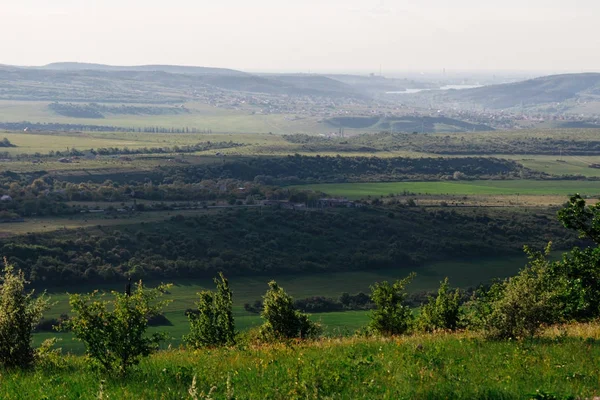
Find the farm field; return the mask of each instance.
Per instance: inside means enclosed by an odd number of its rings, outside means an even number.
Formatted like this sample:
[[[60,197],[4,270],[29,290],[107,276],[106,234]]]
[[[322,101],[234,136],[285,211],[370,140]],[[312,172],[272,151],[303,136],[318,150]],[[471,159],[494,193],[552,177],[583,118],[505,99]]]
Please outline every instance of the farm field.
[[[27,219],[23,222],[0,223],[0,237],[24,234],[31,232],[39,233],[44,232],[50,232],[63,229],[73,229],[100,226],[105,226],[128,225],[133,223],[156,222],[164,221],[174,215],[182,215],[187,217],[218,212],[219,208],[210,208],[206,209],[200,209],[169,211],[149,211],[132,215],[127,215],[111,216],[107,215],[99,217],[93,214],[86,214],[76,215],[72,217],[43,217]],[[89,203],[90,207],[94,207],[95,203]],[[111,203],[114,206],[120,203]]]
[[[397,269],[393,270],[360,271],[294,275],[240,277],[230,277],[230,284],[234,297],[234,312],[237,328],[243,331],[260,324],[262,319],[257,315],[246,312],[243,307],[244,303],[252,303],[256,300],[260,300],[266,291],[268,281],[274,279],[291,295],[296,299],[317,296],[337,298],[344,292],[354,294],[360,292],[369,293],[369,286],[376,282],[386,280],[391,281],[407,276],[413,269]],[[525,265],[525,255],[490,259],[484,258],[466,260],[461,262],[435,262],[414,268],[418,275],[407,288],[408,293],[437,290],[439,282],[447,276],[453,286],[465,288],[488,282],[496,278],[502,278],[512,275]],[[188,332],[188,323],[184,313],[186,309],[193,308],[199,291],[214,288],[213,282],[209,280],[173,280],[174,285],[167,298],[173,301],[165,310],[165,315],[173,325],[151,329],[168,332],[173,339],[164,345],[178,345],[182,336]],[[323,324],[326,333],[333,335],[353,332],[366,324],[368,320],[368,311],[347,311],[313,314],[312,319]],[[108,285],[80,285],[75,291],[71,288],[48,288],[48,292],[55,304],[46,316],[51,318],[70,311],[66,292],[77,292],[84,293],[96,290],[123,290],[124,285]],[[57,333],[40,333],[36,335],[36,343],[54,335],[62,339],[60,345],[64,350],[78,352],[82,350],[81,344],[72,340],[71,334]],[[147,282],[151,286],[159,282]]]
[[[141,128],[155,126],[169,128],[191,128],[210,130],[215,133],[250,133],[265,134],[271,132],[279,134],[290,133],[326,133],[337,130],[324,123],[320,123],[318,117],[298,117],[293,114],[261,114],[258,109],[230,110],[197,103],[184,103],[189,113],[170,115],[107,115],[103,118],[80,118],[68,117],[57,114],[48,108],[49,102],[10,101],[4,100],[0,102],[0,121],[12,122],[25,121],[45,123],[78,124],[112,126],[127,128]],[[366,129],[349,129],[348,133],[362,133]]]
[[[528,195],[562,195],[566,196],[577,193],[588,196],[600,195],[600,182],[590,181],[563,181],[513,180],[477,180],[471,181],[421,182],[393,182],[325,184],[300,185],[295,187],[323,192],[331,196],[344,197],[351,199],[360,199],[369,196],[384,196],[406,192],[418,194],[447,195],[515,195],[519,194]]]

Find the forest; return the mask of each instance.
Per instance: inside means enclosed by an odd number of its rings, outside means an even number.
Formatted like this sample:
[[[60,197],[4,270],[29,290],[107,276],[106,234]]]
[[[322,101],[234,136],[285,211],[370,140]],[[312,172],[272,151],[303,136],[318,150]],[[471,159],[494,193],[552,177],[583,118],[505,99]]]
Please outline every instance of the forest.
[[[465,257],[475,257],[520,254],[524,243],[539,247],[552,240],[556,249],[565,249],[581,243],[575,234],[563,229],[551,213],[544,214],[516,213],[499,210],[430,210],[398,205],[390,208],[350,210],[312,211],[242,209],[189,217],[174,214],[169,221],[159,224],[134,223],[117,228],[102,227],[41,234],[32,234],[0,240],[0,252],[15,266],[23,269],[34,284],[50,285],[71,282],[86,282],[90,283],[121,281],[129,276],[138,279],[192,278],[211,277],[220,270],[232,276],[272,273],[305,273],[397,268],[414,269],[425,262],[439,260],[459,260]]]

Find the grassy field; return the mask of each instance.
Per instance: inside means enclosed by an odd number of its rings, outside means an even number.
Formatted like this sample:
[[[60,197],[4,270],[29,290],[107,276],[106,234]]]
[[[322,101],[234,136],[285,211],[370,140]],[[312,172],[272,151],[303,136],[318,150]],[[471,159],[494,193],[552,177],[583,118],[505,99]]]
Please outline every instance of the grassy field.
[[[245,311],[243,305],[260,299],[267,289],[267,282],[274,278],[293,298],[303,298],[315,296],[338,297],[344,292],[354,294],[362,291],[369,294],[369,286],[376,282],[386,280],[390,281],[405,277],[412,270],[390,270],[360,271],[316,274],[245,277],[234,277],[229,280],[234,296],[234,312],[237,328],[242,331],[261,323],[259,316]],[[417,276],[406,290],[412,292],[436,290],[444,277],[448,276],[452,285],[465,288],[487,282],[495,278],[501,278],[513,275],[525,265],[525,256],[490,259],[474,259],[461,262],[441,262],[431,263],[415,269]],[[168,332],[172,339],[167,344],[178,345],[182,336],[188,332],[188,323],[184,313],[186,309],[194,307],[197,292],[206,289],[215,289],[211,280],[174,280],[175,285],[167,296],[172,302],[166,309],[165,314],[173,325],[151,329]],[[334,335],[352,332],[367,324],[368,312],[360,311],[313,314],[312,319],[321,323],[324,327],[326,333]],[[123,290],[123,285],[99,285],[89,286],[83,285],[76,288],[48,288],[54,305],[46,316],[51,318],[70,311],[67,292],[89,292],[95,290]],[[36,343],[52,336],[60,336],[63,340],[61,346],[67,351],[79,352],[83,349],[80,343],[74,342],[69,334],[43,333],[36,335]],[[148,285],[156,284],[150,281]]]
[[[523,180],[476,180],[470,181],[420,182],[398,182],[364,183],[320,184],[295,186],[299,188],[320,191],[336,197],[346,197],[350,199],[360,199],[369,196],[386,196],[392,194],[400,194],[406,191],[414,194],[451,195],[515,195],[519,194],[526,195],[569,195],[577,193],[584,195],[592,196],[600,194],[600,182],[588,181],[545,181]]]
[[[108,215],[98,216],[95,214],[83,214],[70,217],[41,217],[28,219],[24,222],[0,223],[0,237],[30,233],[50,232],[65,229],[87,228],[101,225],[102,226],[128,225],[134,223],[162,222],[174,215],[193,216],[208,213],[215,213],[220,209],[196,209],[194,210],[160,211],[152,211],[127,215],[112,216]],[[89,202],[90,208],[94,207],[97,203]],[[113,207],[121,203],[112,203]]]
[[[595,324],[575,324],[569,326],[548,329],[541,339],[525,341],[487,341],[476,333],[439,334],[420,334],[389,339],[363,338],[334,338],[305,343],[255,346],[244,344],[231,348],[198,351],[184,350],[163,351],[146,359],[127,376],[107,375],[92,370],[84,358],[70,356],[26,372],[16,371],[2,373],[0,399],[96,399],[100,398],[137,399],[368,399],[589,399],[599,395],[600,379],[600,328]]]
[[[325,133],[337,130],[324,123],[319,122],[319,118],[307,116],[299,117],[294,114],[270,114],[252,113],[259,110],[240,109],[236,110],[213,107],[207,104],[191,103],[184,104],[190,113],[170,115],[122,115],[108,114],[103,118],[78,118],[62,116],[53,112],[48,106],[51,102],[28,101],[13,101],[1,100],[0,105],[0,121],[13,122],[25,121],[45,123],[80,124],[124,127],[122,128],[141,128],[155,126],[169,128],[187,128],[205,129],[217,133],[267,133],[272,132],[277,134],[296,133]],[[345,129],[349,133],[361,133],[366,130]]]

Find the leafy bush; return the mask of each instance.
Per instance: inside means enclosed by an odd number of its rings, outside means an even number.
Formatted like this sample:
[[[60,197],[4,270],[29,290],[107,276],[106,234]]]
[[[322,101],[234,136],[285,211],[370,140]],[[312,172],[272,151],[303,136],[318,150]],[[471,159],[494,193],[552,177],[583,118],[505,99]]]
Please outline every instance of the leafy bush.
[[[426,331],[432,331],[438,329],[455,330],[458,326],[460,318],[460,309],[461,295],[460,290],[450,291],[450,287],[448,278],[441,282],[436,298],[429,296],[427,303],[422,306],[419,318],[419,326]]]
[[[370,318],[369,329],[373,332],[387,336],[405,333],[409,328],[413,319],[412,310],[404,303],[406,298],[405,287],[414,278],[415,274],[413,273],[401,280],[398,280],[391,285],[386,281],[371,286],[371,299],[376,307],[371,313]]]
[[[509,278],[498,284],[497,293],[502,293],[491,304],[491,309],[485,325],[488,336],[495,338],[519,338],[536,335],[544,324],[551,324],[560,321],[564,315],[566,299],[574,297],[569,294],[573,290],[569,286],[569,282],[563,278],[552,273],[551,263],[547,260],[550,250],[550,243],[544,252],[533,252],[526,247],[525,249],[530,259],[529,264],[515,276]]]
[[[161,285],[153,289],[145,289],[140,281],[134,291],[128,290],[124,293],[112,292],[113,300],[104,300],[104,294],[100,295],[98,291],[86,295],[76,294],[70,296],[70,303],[72,310],[72,316],[63,326],[67,329],[71,330],[76,338],[84,343],[86,347],[86,354],[107,371],[115,370],[122,374],[126,373],[130,367],[138,364],[141,358],[147,356],[157,349],[160,342],[165,339],[165,335],[157,333],[147,337],[148,319],[153,316],[159,314],[168,301],[157,301],[171,285]]]
[[[194,348],[199,348],[207,346],[215,346],[233,344],[235,341],[235,335],[234,320],[232,312],[232,293],[229,287],[228,281],[221,272],[218,279],[214,279],[217,289],[216,293],[209,291],[205,291],[198,293],[200,298],[197,303],[197,312],[193,312],[187,313],[190,324],[190,334],[184,337],[185,341]]]
[[[44,311],[49,308],[49,301],[44,294],[34,298],[34,292],[26,292],[24,286],[28,283],[25,279],[23,271],[17,271],[4,259],[4,268],[0,277],[0,365],[10,368],[15,367],[25,368],[33,364],[35,357],[35,353],[31,345],[32,335],[35,327],[41,319]]]
[[[302,313],[295,309],[293,300],[274,280],[268,283],[269,289],[263,298],[263,310],[260,316],[266,321],[260,328],[260,334],[264,340],[273,340],[295,338],[313,338],[318,336],[321,332],[321,327],[317,324],[309,320],[308,315]]]

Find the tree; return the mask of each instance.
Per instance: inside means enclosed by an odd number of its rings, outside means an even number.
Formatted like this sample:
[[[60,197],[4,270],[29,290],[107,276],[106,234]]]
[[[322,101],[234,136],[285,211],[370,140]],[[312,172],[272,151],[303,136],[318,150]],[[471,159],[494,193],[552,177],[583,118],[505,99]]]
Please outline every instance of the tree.
[[[185,341],[194,348],[198,348],[209,346],[229,345],[235,343],[235,333],[234,320],[232,310],[232,293],[229,287],[228,281],[221,272],[218,279],[214,279],[217,289],[216,293],[209,291],[205,291],[198,293],[200,300],[196,303],[198,312],[192,312],[187,315],[190,323],[190,334],[184,337]]]
[[[24,288],[27,283],[22,270],[15,271],[13,267],[4,258],[4,267],[0,279],[0,364],[8,368],[18,367],[25,368],[33,365],[35,354],[31,344],[33,330],[43,316],[43,312],[49,308],[49,299],[43,294],[35,298],[33,291],[27,293]]]
[[[585,201],[578,193],[570,198],[565,207],[558,212],[558,218],[566,228],[577,230],[582,238],[586,237],[592,240],[597,244],[600,244],[600,202],[595,205],[586,206]]]
[[[265,321],[260,330],[261,335],[264,339],[273,340],[295,338],[313,338],[318,336],[321,332],[321,327],[310,320],[308,315],[302,313],[295,309],[292,297],[287,294],[274,280],[268,283],[269,289],[263,298],[263,309],[261,316]]]
[[[576,319],[587,319],[600,316],[600,246],[600,203],[587,206],[585,200],[577,193],[570,198],[565,207],[558,212],[558,217],[565,227],[579,232],[581,238],[591,239],[597,246],[583,249],[576,248],[569,252],[564,254],[561,262],[554,265],[554,273],[567,279],[573,288],[582,287],[585,305],[586,306],[575,311],[578,299],[575,299],[575,306],[569,307],[573,313],[570,317]]]
[[[405,288],[416,275],[413,273],[401,280],[398,280],[391,285],[386,281],[371,286],[371,299],[377,308],[371,312],[369,327],[373,332],[387,336],[405,333],[409,328],[413,318],[412,312],[409,306],[404,304],[406,297]]]
[[[166,338],[164,334],[156,333],[147,337],[148,318],[160,314],[163,308],[169,301],[157,301],[172,285],[161,285],[153,289],[146,289],[140,281],[132,292],[129,284],[125,293],[112,292],[113,300],[107,300],[97,291],[87,295],[75,294],[70,296],[70,303],[72,310],[72,316],[64,325],[64,329],[70,329],[76,338],[85,344],[87,355],[107,371],[115,370],[121,374],[125,374],[130,367],[138,364],[141,358],[147,356],[157,349],[160,342]]]
[[[450,285],[447,277],[441,283],[436,297],[429,296],[427,303],[422,306],[419,318],[419,324],[421,328],[427,331],[432,331],[438,329],[442,329],[453,330],[457,329],[460,317],[460,290],[450,291]]]

